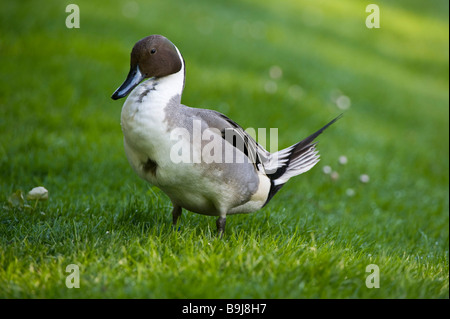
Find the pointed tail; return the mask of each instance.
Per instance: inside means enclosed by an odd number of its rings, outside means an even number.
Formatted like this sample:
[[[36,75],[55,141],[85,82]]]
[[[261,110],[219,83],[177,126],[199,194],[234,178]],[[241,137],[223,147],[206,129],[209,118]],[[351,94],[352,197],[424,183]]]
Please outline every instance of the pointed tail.
[[[271,186],[269,194],[265,204],[265,206],[281,187],[292,177],[308,171],[319,161],[319,157],[318,152],[315,147],[317,142],[313,143],[314,139],[318,136],[327,128],[341,118],[343,114],[341,114],[316,132],[299,142],[287,148],[272,154],[271,155],[269,161],[264,165],[268,176],[271,181]]]

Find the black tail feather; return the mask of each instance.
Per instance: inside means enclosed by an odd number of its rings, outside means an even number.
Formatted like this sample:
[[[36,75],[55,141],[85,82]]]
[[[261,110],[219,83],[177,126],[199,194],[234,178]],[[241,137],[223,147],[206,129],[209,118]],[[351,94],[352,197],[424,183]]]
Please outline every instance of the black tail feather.
[[[335,118],[327,124],[317,131],[301,141],[294,145],[289,158],[284,165],[278,168],[277,171],[272,174],[267,174],[271,181],[271,186],[268,197],[264,206],[268,203],[273,196],[279,191],[284,184],[279,184],[275,185],[274,181],[280,177],[285,173],[288,168],[291,161],[297,158],[307,151],[317,143],[312,143],[322,132],[339,119],[344,115],[341,114]]]
[[[303,140],[297,143],[293,152],[293,154],[299,150],[300,150],[300,154],[302,153],[301,150],[308,149],[310,148],[311,144],[317,136],[318,136],[327,128],[338,120],[343,116],[343,113],[342,113],[320,129]],[[292,157],[295,158],[296,156]]]

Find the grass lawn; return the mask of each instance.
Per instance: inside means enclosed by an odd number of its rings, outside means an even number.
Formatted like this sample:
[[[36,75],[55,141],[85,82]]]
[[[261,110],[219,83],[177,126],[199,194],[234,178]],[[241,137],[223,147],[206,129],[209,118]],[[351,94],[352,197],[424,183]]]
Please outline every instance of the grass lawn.
[[[295,0],[265,1],[138,1],[76,1],[80,9],[80,29],[66,29],[65,1],[6,1],[0,14],[0,298],[449,298],[449,55],[448,1],[397,1],[379,0],[381,29],[367,29],[365,3],[358,0],[308,2]],[[183,104],[212,109],[225,113],[245,128],[278,128],[279,148],[287,147],[309,135],[340,113],[345,116],[319,137],[320,163],[309,172],[289,181],[266,207],[254,214],[229,216],[224,239],[216,239],[215,218],[184,211],[179,232],[171,229],[171,202],[161,191],[139,179],[129,166],[123,148],[119,114],[124,100],[114,101],[109,98],[128,73],[130,50],[136,41],[150,34],[163,34],[175,43],[186,59],[187,75]],[[49,189],[48,202],[21,201],[19,197],[38,185]],[[73,264],[79,267],[80,288],[66,288],[67,266]],[[378,265],[380,288],[366,288],[367,265]],[[322,171],[326,164],[332,168],[334,178]],[[345,166],[337,162],[342,154],[349,160]],[[369,175],[369,183],[359,181],[362,174]]]

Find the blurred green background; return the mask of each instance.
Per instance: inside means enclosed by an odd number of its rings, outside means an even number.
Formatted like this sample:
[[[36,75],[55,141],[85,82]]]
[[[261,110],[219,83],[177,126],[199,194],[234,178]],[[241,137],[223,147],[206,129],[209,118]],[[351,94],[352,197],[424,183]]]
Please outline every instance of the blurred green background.
[[[448,298],[449,148],[448,1],[379,1],[381,28],[372,30],[365,26],[367,1],[189,1],[75,1],[80,9],[80,29],[66,28],[65,1],[6,1],[0,14],[0,297],[58,297],[255,298],[339,298],[343,297],[408,298]],[[244,127],[278,128],[279,146],[284,148],[302,139],[344,111],[344,117],[320,137],[321,161],[311,172],[291,180],[267,207],[257,214],[229,218],[225,242],[214,241],[214,219],[184,213],[180,235],[170,233],[170,201],[160,191],[140,181],[128,165],[123,149],[119,115],[124,100],[112,101],[109,97],[127,76],[130,50],[136,41],[150,34],[163,34],[179,48],[186,62],[186,84],[182,102],[189,106],[214,109],[229,116]],[[49,189],[50,200],[32,209],[11,203],[11,194],[19,190],[25,193],[39,184]],[[73,262],[84,263],[84,289],[71,290],[64,287],[64,265]],[[377,263],[382,270],[382,288],[368,290],[364,285],[366,264]],[[326,164],[339,174],[333,179],[321,171]],[[360,174],[368,174],[371,182],[364,184],[359,181]],[[338,165],[338,157],[346,155],[348,165]]]

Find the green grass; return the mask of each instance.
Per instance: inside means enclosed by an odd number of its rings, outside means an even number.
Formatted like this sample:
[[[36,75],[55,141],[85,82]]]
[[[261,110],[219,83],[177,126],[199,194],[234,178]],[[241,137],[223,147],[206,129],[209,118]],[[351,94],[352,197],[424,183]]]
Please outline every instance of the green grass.
[[[77,0],[81,13],[81,29],[67,29],[64,1],[10,1],[1,5],[0,23],[0,298],[414,298],[449,298],[449,196],[448,2],[442,1],[378,1],[381,11],[381,29],[365,28],[365,3],[357,0],[309,2],[292,1],[264,2],[252,0],[219,2],[191,1],[184,3],[166,0],[139,3],[135,18],[123,15],[124,3],[113,1],[103,4]],[[127,76],[131,46],[139,39],[152,33],[164,34],[178,46],[187,62],[187,81],[182,103],[222,111],[245,127],[278,127],[279,147],[286,147],[305,137],[342,112],[332,100],[337,91],[351,98],[351,105],[342,119],[320,137],[321,162],[311,171],[290,181],[263,210],[253,214],[228,217],[224,240],[216,239],[215,218],[184,212],[179,232],[171,230],[171,203],[162,192],[138,179],[128,164],[123,150],[120,117],[122,101],[114,102],[109,97]],[[32,207],[10,205],[8,198],[19,189],[25,193],[39,184],[50,190],[47,203],[24,202]],[[80,266],[80,289],[68,289],[65,284],[67,264]],[[368,264],[378,264],[380,271],[380,289],[368,289],[365,284]],[[329,165],[340,174],[335,182],[322,172],[323,165]],[[271,80],[268,69],[275,65],[283,70],[283,77]],[[271,94],[263,89],[268,80],[276,83],[277,91]],[[348,165],[342,166],[337,163],[339,155],[347,155]],[[359,183],[360,174],[369,174],[370,183]],[[293,84],[301,87],[302,94],[290,94]],[[346,196],[348,187],[355,191],[355,196]]]

